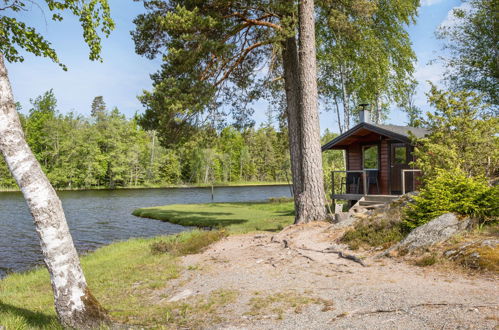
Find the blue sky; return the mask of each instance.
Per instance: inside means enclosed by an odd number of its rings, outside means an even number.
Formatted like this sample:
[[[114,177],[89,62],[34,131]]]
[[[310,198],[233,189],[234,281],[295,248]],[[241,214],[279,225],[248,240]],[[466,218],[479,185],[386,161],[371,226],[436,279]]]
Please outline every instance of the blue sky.
[[[146,59],[135,54],[134,45],[129,33],[134,27],[132,20],[144,10],[140,3],[129,0],[110,0],[112,15],[117,27],[110,37],[103,42],[103,63],[88,61],[88,50],[81,36],[81,31],[78,21],[68,16],[63,22],[52,22],[36,6],[21,15],[21,19],[38,29],[53,45],[57,51],[62,62],[68,66],[69,71],[65,72],[57,65],[45,58],[38,58],[27,53],[23,63],[11,63],[7,65],[15,97],[22,105],[25,111],[30,108],[30,99],[42,94],[52,87],[58,100],[58,108],[62,113],[72,111],[89,116],[92,99],[98,95],[103,95],[108,107],[116,106],[129,117],[136,113],[144,110],[136,97],[143,91],[151,88],[149,75],[159,69],[160,61]],[[427,65],[429,61],[437,56],[440,50],[440,43],[434,36],[435,29],[446,20],[451,9],[462,4],[459,0],[422,0],[416,25],[408,28],[418,60],[415,77],[420,83],[416,102],[424,111],[429,108],[424,94],[428,89],[427,79],[438,84],[443,70],[440,64]],[[320,115],[322,130],[328,129],[337,131],[333,113],[325,112]],[[406,122],[405,114],[393,107],[388,123],[402,124]],[[264,122],[267,105],[262,102],[255,104],[255,119],[257,123]]]

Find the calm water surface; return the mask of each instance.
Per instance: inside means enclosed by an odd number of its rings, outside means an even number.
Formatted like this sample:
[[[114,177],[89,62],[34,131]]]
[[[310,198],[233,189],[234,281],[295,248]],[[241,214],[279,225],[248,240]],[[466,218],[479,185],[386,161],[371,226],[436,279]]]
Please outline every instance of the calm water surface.
[[[128,239],[134,237],[148,237],[167,234],[177,233],[189,228],[160,221],[134,217],[131,213],[136,208],[171,204],[188,203],[211,203],[211,188],[180,188],[176,189],[146,189],[132,190],[59,192],[76,248],[81,253],[93,250],[100,246],[116,241]],[[22,271],[43,263],[39,243],[30,214],[21,193],[17,192],[0,193],[0,278],[9,272]],[[290,190],[288,186],[255,186],[251,187],[226,187],[214,189],[214,202],[262,201],[272,197],[290,196]]]

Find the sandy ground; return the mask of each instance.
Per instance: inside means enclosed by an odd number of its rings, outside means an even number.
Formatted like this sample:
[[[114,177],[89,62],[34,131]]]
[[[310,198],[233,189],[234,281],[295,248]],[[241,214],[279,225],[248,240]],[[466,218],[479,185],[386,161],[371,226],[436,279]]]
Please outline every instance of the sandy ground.
[[[373,255],[363,255],[366,266],[340,257],[336,254],[316,252],[329,248],[341,232],[325,222],[308,225],[288,227],[280,233],[236,236],[231,236],[213,245],[203,253],[182,258],[187,269],[167,292],[158,292],[164,299],[179,300],[185,295],[192,297],[209,294],[214,290],[236,290],[239,294],[236,301],[220,310],[224,320],[221,324],[206,324],[205,328],[222,329],[427,329],[499,329],[499,296],[498,279],[490,275],[471,276],[458,272],[446,272],[433,268],[422,268],[389,258],[376,259]],[[279,316],[271,306],[253,316],[249,311],[253,297],[269,297],[283,295],[319,298],[327,304],[311,304],[299,309],[287,306],[283,315]],[[335,246],[350,254],[345,247]]]

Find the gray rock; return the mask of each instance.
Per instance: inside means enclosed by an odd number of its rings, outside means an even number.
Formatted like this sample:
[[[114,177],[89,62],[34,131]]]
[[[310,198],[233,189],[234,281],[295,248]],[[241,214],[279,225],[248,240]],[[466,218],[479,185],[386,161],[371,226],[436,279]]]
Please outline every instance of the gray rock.
[[[494,248],[499,245],[499,240],[489,239],[481,242],[481,246],[483,247],[487,247]]]
[[[468,218],[460,219],[454,213],[446,213],[417,228],[410,232],[408,236],[395,247],[399,249],[403,249],[409,251],[409,252],[417,249],[429,247],[429,246],[446,241],[453,236],[466,230],[472,225],[472,219]]]

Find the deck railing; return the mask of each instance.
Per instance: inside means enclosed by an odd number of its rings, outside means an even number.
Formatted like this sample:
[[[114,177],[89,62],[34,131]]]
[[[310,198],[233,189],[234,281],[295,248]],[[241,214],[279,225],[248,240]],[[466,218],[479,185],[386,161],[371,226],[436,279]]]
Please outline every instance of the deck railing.
[[[335,192],[335,173],[344,173],[346,177],[349,173],[360,173],[362,178],[363,188],[363,194],[367,196],[367,182],[366,177],[367,179],[367,173],[365,173],[369,170],[333,170],[332,173],[332,179],[331,177],[332,185],[332,196],[336,195]],[[347,190],[348,185],[346,185],[345,188],[345,194],[349,193],[348,192]],[[341,193],[342,186],[340,183],[340,195]]]
[[[369,190],[367,186],[367,172],[371,170],[333,170],[331,176],[332,192],[332,196],[337,195],[335,191],[336,189],[335,174],[339,174],[341,173],[345,175],[345,177],[349,173],[360,173],[362,181],[363,189],[362,195],[369,195]],[[401,174],[402,195],[406,194],[406,174],[409,172],[421,172],[421,169],[402,169]],[[416,187],[416,182],[413,175],[413,182],[412,186],[414,190]],[[345,186],[345,194],[349,194],[348,189],[348,183]],[[341,190],[342,186],[340,182],[340,189],[339,194],[342,194]]]

